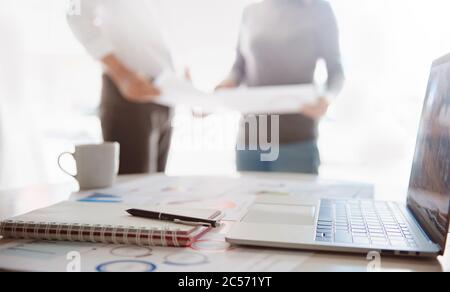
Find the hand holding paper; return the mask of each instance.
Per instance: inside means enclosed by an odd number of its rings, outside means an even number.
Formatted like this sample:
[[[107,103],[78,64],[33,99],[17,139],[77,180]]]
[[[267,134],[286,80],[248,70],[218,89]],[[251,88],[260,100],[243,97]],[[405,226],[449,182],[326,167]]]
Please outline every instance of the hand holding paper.
[[[157,79],[156,84],[162,91],[162,95],[154,102],[169,106],[182,105],[194,108],[201,108],[206,112],[214,112],[227,110],[239,112],[243,114],[270,113],[284,114],[289,113],[298,113],[300,108],[317,100],[317,95],[314,86],[310,85],[297,85],[268,87],[248,88],[226,89],[210,94],[202,92],[194,88],[192,84],[178,78],[172,73],[164,73]]]
[[[315,120],[319,120],[327,114],[330,104],[330,102],[324,98],[318,98],[314,103],[308,104],[303,105],[301,109],[300,108],[300,113],[301,113],[310,118]]]

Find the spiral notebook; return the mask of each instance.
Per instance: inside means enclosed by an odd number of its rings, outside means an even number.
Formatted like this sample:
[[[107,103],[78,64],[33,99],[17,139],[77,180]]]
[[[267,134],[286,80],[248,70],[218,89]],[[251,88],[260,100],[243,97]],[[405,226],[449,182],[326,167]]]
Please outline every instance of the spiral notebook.
[[[42,209],[4,221],[0,222],[0,236],[11,239],[26,239],[56,241],[70,241],[148,246],[162,246],[185,247],[189,246],[198,238],[210,229],[206,227],[191,226],[162,221],[133,217],[125,212],[133,206],[118,204],[94,204],[75,202],[64,202],[48,208]],[[215,219],[222,215],[220,211],[192,209],[180,209],[161,207],[151,207],[152,210],[161,212],[208,219]]]

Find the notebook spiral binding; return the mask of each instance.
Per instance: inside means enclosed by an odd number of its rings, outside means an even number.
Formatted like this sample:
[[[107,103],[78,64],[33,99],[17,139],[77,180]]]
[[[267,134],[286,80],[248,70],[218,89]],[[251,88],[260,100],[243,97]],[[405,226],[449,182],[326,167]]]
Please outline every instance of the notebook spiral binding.
[[[96,243],[134,245],[142,246],[185,247],[191,244],[191,239],[185,236],[180,238],[179,229],[170,229],[169,227],[149,229],[132,226],[91,225],[59,223],[53,222],[48,223],[42,222],[33,222],[15,221],[7,220],[0,223],[0,236],[11,239],[41,240],[54,241],[87,242]]]

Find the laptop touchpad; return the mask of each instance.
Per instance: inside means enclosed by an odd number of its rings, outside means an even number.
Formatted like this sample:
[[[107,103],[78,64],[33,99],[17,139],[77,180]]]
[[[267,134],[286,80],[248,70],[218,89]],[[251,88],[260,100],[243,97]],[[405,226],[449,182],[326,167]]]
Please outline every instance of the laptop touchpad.
[[[291,225],[314,225],[315,221],[316,206],[303,206],[299,205],[295,206],[287,205],[280,205],[258,204],[254,204],[251,208],[242,222],[249,223],[268,224]]]

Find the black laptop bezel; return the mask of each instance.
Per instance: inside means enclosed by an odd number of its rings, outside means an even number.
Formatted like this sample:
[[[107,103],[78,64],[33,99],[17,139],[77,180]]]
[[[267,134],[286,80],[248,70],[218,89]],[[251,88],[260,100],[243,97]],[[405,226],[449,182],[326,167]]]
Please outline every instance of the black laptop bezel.
[[[422,229],[433,242],[440,247],[440,255],[443,255],[445,252],[447,244],[449,239],[450,221],[450,203],[449,206],[447,224],[446,228],[447,232],[444,243],[442,244],[435,239],[433,234],[428,231],[429,230],[428,226],[424,226],[424,222],[421,219],[420,214],[417,214],[415,208],[411,204],[412,189],[411,184],[413,177],[414,165],[413,161],[411,172],[411,180],[409,185],[407,205],[409,209],[418,223]],[[430,77],[428,83],[426,94],[424,101],[424,104],[421,116],[420,122],[421,124],[426,111],[426,104],[428,101],[428,95],[430,91],[430,87],[433,76],[433,72],[435,68],[447,64],[450,66],[450,53],[440,58],[433,62],[431,69]],[[415,157],[418,150],[419,136],[416,144]],[[418,135],[420,134],[418,131]]]

